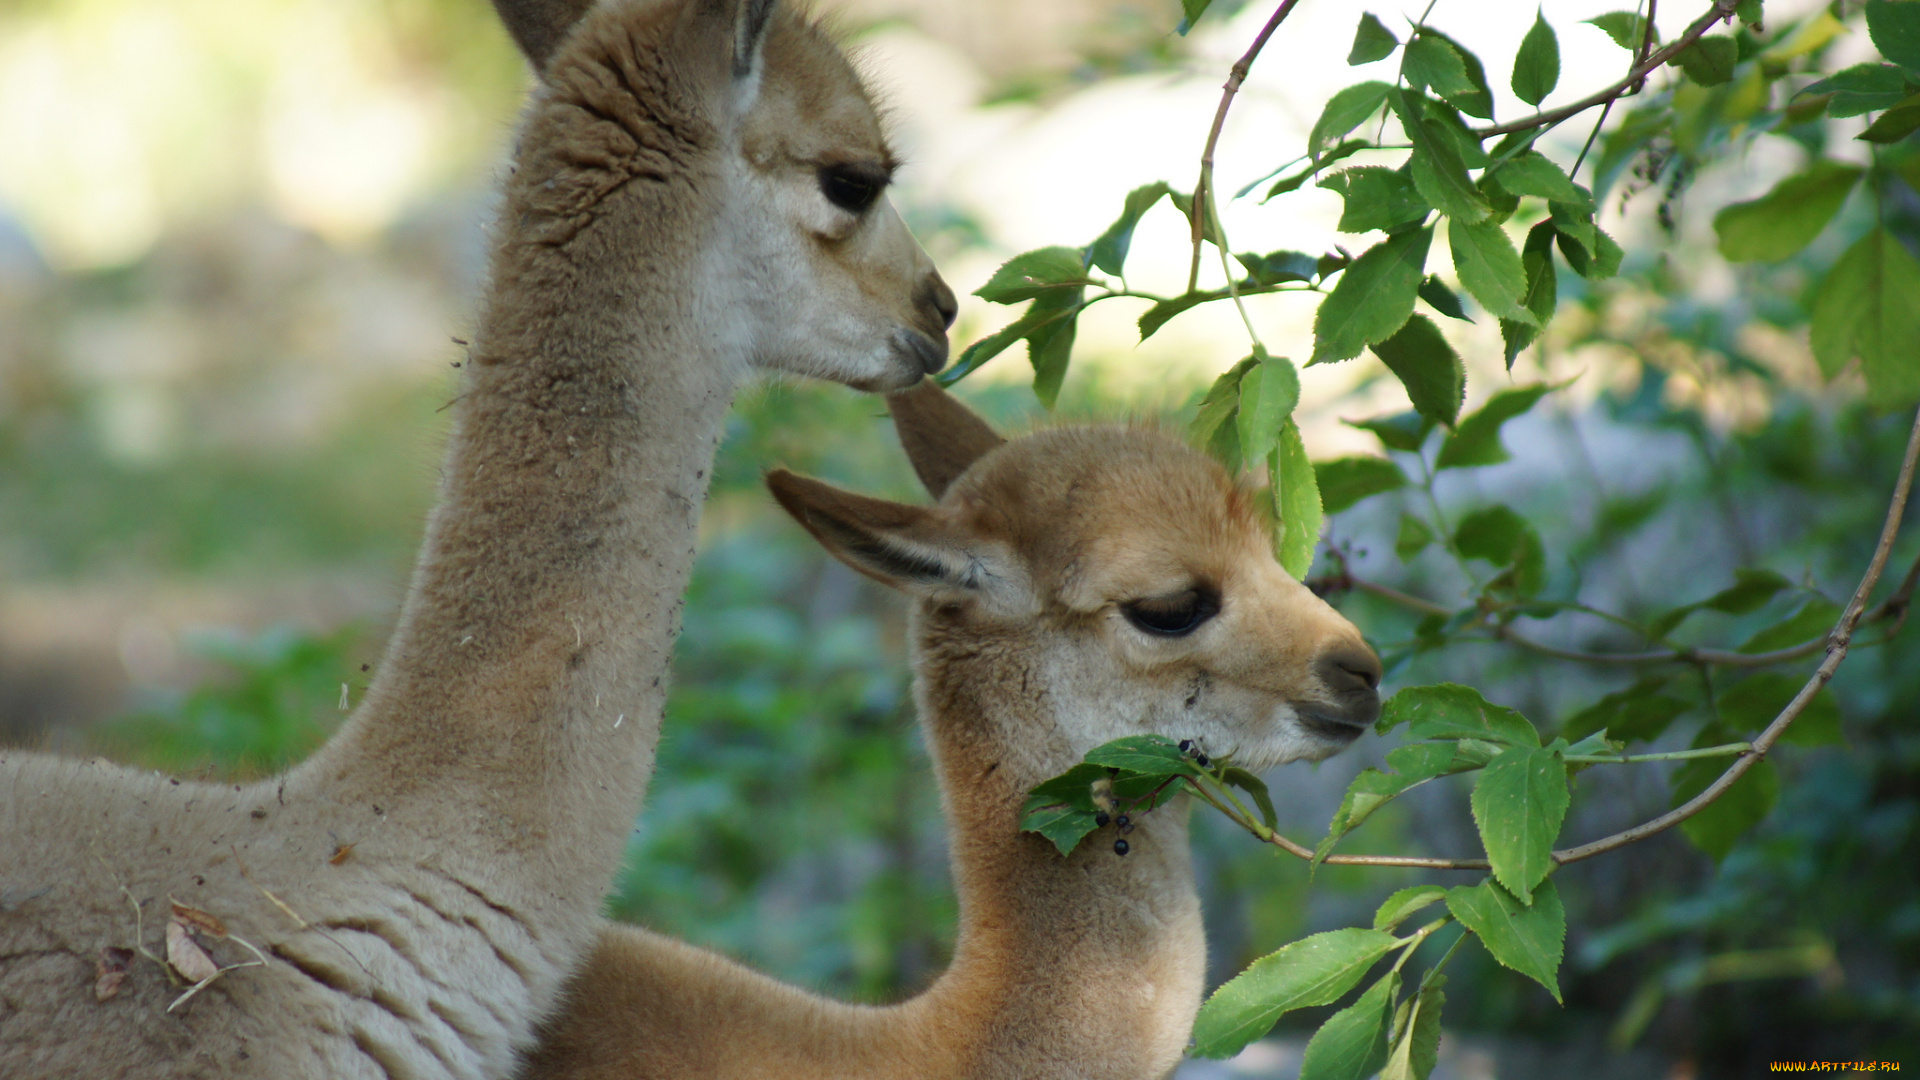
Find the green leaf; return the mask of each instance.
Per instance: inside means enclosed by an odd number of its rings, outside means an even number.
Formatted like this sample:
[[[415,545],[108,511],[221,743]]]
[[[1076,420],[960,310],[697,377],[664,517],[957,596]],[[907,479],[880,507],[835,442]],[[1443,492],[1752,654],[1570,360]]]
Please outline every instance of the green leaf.
[[[1116,739],[1090,750],[1084,757],[1085,763],[1154,776],[1199,776],[1199,768],[1184,755],[1174,742],[1160,735],[1144,734]]]
[[[1181,0],[1183,18],[1176,31],[1184,37],[1210,5],[1211,0]]]
[[[1432,235],[1432,228],[1418,228],[1391,235],[1383,242],[1365,251],[1341,273],[1340,279],[1316,312],[1313,364],[1351,359],[1368,345],[1389,338],[1405,324],[1412,312]]]
[[[1711,610],[1729,614],[1746,614],[1758,609],[1779,592],[1791,587],[1791,582],[1776,572],[1764,569],[1739,569],[1735,571],[1736,584],[1704,600],[1672,609],[1653,620],[1649,626],[1649,634],[1656,638],[1664,638],[1696,611]]]
[[[1474,53],[1450,37],[1430,27],[1422,27],[1417,31],[1418,37],[1435,39],[1447,45],[1460,60],[1468,86],[1467,90],[1439,93],[1451,104],[1462,112],[1481,119],[1493,119],[1493,101],[1482,64]]]
[[[1565,932],[1565,912],[1553,882],[1543,881],[1534,894],[1531,906],[1523,904],[1491,878],[1475,886],[1462,886],[1448,890],[1448,908],[1464,927],[1477,935],[1498,963],[1540,982],[1559,1002],[1561,998],[1556,973],[1563,955]]]
[[[1837,623],[1841,612],[1840,606],[1822,597],[1815,596],[1810,598],[1790,616],[1753,635],[1735,650],[1744,654],[1758,654],[1788,648],[1826,637]]]
[[[1476,779],[1470,806],[1496,879],[1523,904],[1530,904],[1533,890],[1555,869],[1551,854],[1570,801],[1566,765],[1555,751],[1517,745],[1501,752],[1488,763]]]
[[[1457,320],[1469,322],[1473,321],[1466,313],[1460,298],[1435,275],[1428,275],[1418,288],[1417,295],[1438,313]]]
[[[1323,151],[1333,146],[1348,133],[1375,114],[1386,101],[1394,88],[1386,82],[1368,81],[1344,88],[1328,101],[1310,134],[1308,144],[1309,153],[1317,156]]]
[[[1510,372],[1518,354],[1533,342],[1551,319],[1557,307],[1557,276],[1552,259],[1552,248],[1557,231],[1552,221],[1537,223],[1530,232],[1522,250],[1522,264],[1528,280],[1522,304],[1534,315],[1535,323],[1531,324],[1515,320],[1501,320],[1506,365]],[[1617,256],[1613,263],[1617,269]]]
[[[1532,596],[1545,586],[1546,570],[1544,549],[1537,531],[1519,515],[1504,505],[1496,505],[1476,511],[1462,519],[1455,532],[1455,547],[1464,558],[1480,559],[1510,570],[1489,584],[1488,589],[1509,589],[1521,596]]]
[[[1701,86],[1716,86],[1730,81],[1738,61],[1738,47],[1735,39],[1729,36],[1702,36],[1670,60],[1669,64],[1680,67],[1689,79]]]
[[[1441,448],[1436,460],[1437,469],[1491,465],[1507,461],[1511,456],[1500,442],[1500,430],[1506,422],[1529,411],[1553,386],[1547,384],[1536,384],[1499,393],[1487,401],[1479,410],[1460,421]]]
[[[1607,694],[1593,704],[1571,716],[1562,726],[1561,736],[1570,740],[1578,740],[1603,730],[1615,739],[1626,741],[1650,741],[1662,734],[1675,718],[1693,708],[1689,702],[1660,693],[1674,679],[1671,674],[1645,677],[1626,689]]]
[[[1308,459],[1300,431],[1290,417],[1283,424],[1277,446],[1269,458],[1272,495],[1278,528],[1275,539],[1276,557],[1286,571],[1297,580],[1304,580],[1311,566],[1324,518],[1313,466]]]
[[[1261,200],[1262,204],[1279,195],[1296,190],[1326,166],[1344,159],[1361,150],[1370,148],[1372,144],[1365,139],[1345,140],[1333,148],[1319,155],[1298,171],[1280,179],[1271,186]],[[1241,190],[1235,197],[1240,197],[1260,182],[1256,181]]]
[[[1380,1075],[1378,1080],[1428,1080],[1437,1065],[1438,1052],[1442,1031],[1440,1018],[1446,995],[1441,990],[1446,976],[1434,973],[1429,975],[1420,991],[1411,1003],[1410,1015]]]
[[[1391,98],[1413,150],[1410,159],[1411,176],[1420,195],[1437,210],[1453,219],[1473,223],[1486,220],[1492,213],[1491,206],[1466,173],[1467,165],[1453,134],[1439,120],[1423,118],[1420,110],[1429,106],[1418,97],[1396,92]]]
[[[1396,556],[1403,562],[1409,561],[1430,545],[1434,537],[1432,529],[1424,520],[1409,514],[1402,514],[1394,547]]]
[[[1556,35],[1540,10],[1535,22],[1523,40],[1517,54],[1510,84],[1517,97],[1536,108],[1556,87],[1560,72],[1560,58]]]
[[[1316,258],[1296,251],[1280,250],[1263,255],[1250,253],[1234,255],[1235,260],[1240,262],[1254,284],[1264,286],[1296,281],[1304,282],[1311,281],[1318,273]]]
[[[1869,125],[1857,138],[1874,143],[1887,144],[1900,141],[1920,128],[1920,94],[1915,94],[1904,99],[1884,112]]]
[[[1472,92],[1475,88],[1468,75],[1464,58],[1451,42],[1423,29],[1408,44],[1403,60],[1405,79],[1414,89],[1430,89],[1443,98]]]
[[[1680,823],[1681,830],[1696,847],[1717,861],[1724,859],[1741,837],[1766,817],[1779,797],[1779,778],[1771,762],[1763,759],[1751,768],[1713,802],[1693,816]],[[1681,806],[1702,792],[1723,774],[1734,758],[1700,758],[1687,761],[1673,774],[1672,807]],[[1701,735],[1722,742],[1711,724]]]
[[[1023,253],[1005,262],[975,294],[991,302],[1008,304],[1034,298],[1051,291],[1075,289],[1090,283],[1085,271],[1084,255],[1080,249],[1056,246]]]
[[[1029,359],[1035,373],[1033,388],[1035,394],[1046,409],[1053,409],[1068,369],[1072,347],[1077,335],[1077,315],[1082,306],[1083,289],[1061,291],[1057,300],[1046,298],[1035,301],[1035,306],[1058,303],[1066,312],[1063,318],[1049,321],[1035,328],[1028,336]]]
[[[1223,298],[1218,292],[1193,292],[1156,303],[1139,317],[1138,325],[1142,342],[1150,337],[1174,317],[1199,304]]]
[[[1061,805],[1056,805],[1027,811],[1021,819],[1021,831],[1038,833],[1053,843],[1062,856],[1069,855],[1084,837],[1098,828],[1095,813]]]
[[[1527,276],[1520,257],[1500,223],[1489,220],[1476,224],[1456,220],[1449,224],[1449,243],[1456,272],[1462,284],[1487,310],[1503,319],[1535,324],[1537,318],[1521,304],[1527,289]]]
[[[1388,1040],[1399,983],[1399,972],[1389,971],[1353,1003],[1326,1020],[1309,1040],[1303,1055],[1299,1080],[1367,1080],[1387,1062]]]
[[[1382,772],[1372,768],[1364,768],[1351,782],[1330,822],[1327,834],[1316,847],[1312,861],[1316,864],[1327,856],[1342,837],[1368,819],[1372,813],[1406,791],[1433,778],[1433,776]]]
[[[1414,411],[1401,413],[1355,421],[1344,421],[1347,425],[1372,432],[1387,448],[1411,452],[1419,450],[1427,435],[1434,429],[1435,421]]]
[[[1325,513],[1337,513],[1371,496],[1403,487],[1408,481],[1403,471],[1393,462],[1381,457],[1353,456],[1313,464]]]
[[[1378,166],[1360,166],[1329,175],[1316,186],[1337,192],[1344,199],[1344,209],[1337,227],[1341,232],[1360,233],[1376,230],[1391,231],[1423,221],[1431,209],[1415,189],[1409,177],[1398,171]]]
[[[1113,275],[1122,274],[1135,228],[1146,211],[1172,190],[1164,180],[1136,188],[1126,196],[1121,216],[1097,239],[1087,249],[1087,261],[1100,270]]]
[[[1582,207],[1590,214],[1594,200],[1587,189],[1572,182],[1558,165],[1539,152],[1528,150],[1513,157],[1498,169],[1497,176],[1502,186],[1516,195],[1529,195]]]
[[[1473,770],[1484,766],[1502,747],[1479,740],[1420,742],[1399,745],[1386,754],[1388,768],[1404,776],[1421,779]],[[1483,756],[1469,750],[1469,744],[1485,746],[1489,749]]]
[[[1645,18],[1637,13],[1626,11],[1615,11],[1585,20],[1589,24],[1600,28],[1619,46],[1637,54],[1645,39],[1647,26]]]
[[[1243,790],[1253,799],[1261,814],[1263,822],[1269,830],[1277,828],[1277,815],[1267,786],[1261,778],[1245,769],[1237,767],[1228,767],[1222,771],[1221,778],[1225,783]]]
[[[1826,107],[1826,114],[1835,118],[1845,118],[1890,108],[1909,96],[1906,74],[1896,65],[1877,63],[1863,63],[1845,69],[1805,87],[1794,96],[1796,100],[1823,95],[1832,95]]]
[[[1577,274],[1592,281],[1603,280],[1617,273],[1624,254],[1621,248],[1608,234],[1596,227],[1592,228],[1593,240],[1591,252],[1583,240],[1556,226],[1555,235],[1562,254]],[[1544,260],[1547,272],[1546,283],[1557,286],[1549,260]],[[1527,257],[1523,253],[1523,264]]]
[[[1864,6],[1870,39],[1884,58],[1914,73],[1920,73],[1920,10],[1892,0],[1871,0]]]
[[[1825,375],[1833,378],[1855,355],[1861,359],[1871,401],[1883,407],[1899,406],[1920,397],[1920,358],[1912,344],[1920,339],[1920,265],[1891,232],[1876,227],[1850,248],[1831,269],[1816,298],[1811,315],[1811,348]]]
[[[1055,806],[1066,806],[1091,813],[1101,808],[1093,798],[1093,784],[1109,778],[1109,771],[1104,767],[1083,762],[1074,766],[1066,772],[1031,789],[1027,799],[1025,812]]]
[[[1538,747],[1541,741],[1532,724],[1516,711],[1487,702],[1477,690],[1456,684],[1444,683],[1425,686],[1404,688],[1388,699],[1375,729],[1382,735],[1402,723],[1409,723],[1411,736],[1418,739],[1481,739],[1504,745]]]
[[[1434,324],[1423,315],[1413,314],[1396,334],[1386,340],[1373,345],[1372,349],[1401,382],[1417,412],[1431,420],[1451,427],[1457,419],[1464,396],[1464,363]]]
[[[1249,460],[1267,456],[1278,443],[1282,425],[1292,413],[1299,400],[1300,384],[1298,375],[1291,362],[1283,357],[1265,357],[1244,372],[1239,383],[1239,401],[1236,419],[1240,449],[1244,459]]]
[[[1295,1009],[1332,1003],[1357,984],[1371,965],[1397,945],[1393,935],[1370,929],[1348,928],[1308,936],[1258,960],[1209,996],[1194,1023],[1194,1055],[1220,1059],[1236,1054],[1248,1044],[1266,1034],[1282,1014]]]
[[[1444,899],[1447,891],[1444,887],[1429,884],[1412,886],[1398,890],[1390,895],[1378,908],[1373,920],[1373,929],[1391,932],[1414,913]]]
[[[1378,61],[1390,55],[1399,45],[1398,39],[1372,13],[1365,13],[1359,22],[1347,60],[1348,64],[1354,66]]]
[[[1751,675],[1721,692],[1715,703],[1720,720],[1729,728],[1742,734],[1755,734],[1769,726],[1803,688],[1806,679],[1781,672],[1762,672]],[[1830,691],[1823,688],[1812,699],[1782,736],[1782,741],[1807,746],[1840,744],[1844,742],[1839,708]]]
[[[1188,430],[1192,441],[1220,461],[1230,473],[1239,473],[1242,463],[1237,432],[1237,417],[1240,381],[1260,360],[1252,355],[1242,360],[1215,380],[1197,408],[1195,418]]]
[[[1035,300],[1021,316],[1004,328],[976,342],[963,351],[957,362],[939,375],[938,380],[943,386],[951,386],[1018,341],[1029,338],[1036,333],[1043,333],[1061,321],[1075,319],[1081,307],[1081,289],[1060,289],[1051,291]]]

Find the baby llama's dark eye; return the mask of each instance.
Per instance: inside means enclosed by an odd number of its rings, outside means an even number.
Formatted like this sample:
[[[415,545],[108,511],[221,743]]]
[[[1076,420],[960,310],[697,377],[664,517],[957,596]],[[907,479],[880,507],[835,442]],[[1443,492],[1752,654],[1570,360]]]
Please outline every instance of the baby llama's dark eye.
[[[1218,613],[1220,605],[1217,596],[1205,591],[1193,589],[1158,597],[1144,598],[1121,605],[1121,611],[1131,624],[1144,632],[1158,636],[1177,637],[1189,634]]]
[[[884,173],[876,169],[853,166],[828,166],[820,169],[818,175],[821,192],[834,205],[855,214],[861,214],[876,202],[887,186],[888,179]]]

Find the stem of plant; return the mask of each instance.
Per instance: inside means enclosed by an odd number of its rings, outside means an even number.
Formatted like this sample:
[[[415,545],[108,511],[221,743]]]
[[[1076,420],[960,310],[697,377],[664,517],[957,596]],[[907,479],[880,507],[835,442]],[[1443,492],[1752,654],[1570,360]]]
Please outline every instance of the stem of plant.
[[[1402,951],[1391,970],[1396,973],[1400,971],[1407,961],[1424,941],[1432,934],[1453,921],[1451,916],[1444,916],[1418,929],[1401,947]]]

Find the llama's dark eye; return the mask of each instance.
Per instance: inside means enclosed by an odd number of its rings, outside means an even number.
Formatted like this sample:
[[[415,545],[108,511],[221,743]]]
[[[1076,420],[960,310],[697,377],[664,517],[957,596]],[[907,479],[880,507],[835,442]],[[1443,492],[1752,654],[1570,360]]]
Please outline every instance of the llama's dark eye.
[[[1192,589],[1162,596],[1139,599],[1121,605],[1121,611],[1132,625],[1147,633],[1159,636],[1177,637],[1189,634],[1219,612],[1219,598],[1208,590]]]
[[[818,174],[821,191],[826,198],[836,206],[855,214],[862,213],[875,203],[884,191],[890,179],[886,172],[874,166],[853,164],[821,167]]]

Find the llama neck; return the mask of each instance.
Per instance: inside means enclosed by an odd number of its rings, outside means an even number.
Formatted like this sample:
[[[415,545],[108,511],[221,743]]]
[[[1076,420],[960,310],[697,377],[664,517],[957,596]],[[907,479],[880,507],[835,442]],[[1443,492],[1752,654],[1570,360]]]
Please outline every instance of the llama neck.
[[[511,190],[501,220],[522,223],[495,250],[492,291],[472,351],[443,471],[442,489],[397,627],[364,702],[335,741],[289,781],[314,779],[329,798],[378,804],[386,814],[410,816],[446,844],[439,857],[471,855],[492,865],[521,856],[538,864],[541,893],[589,901],[575,906],[591,912],[625,841],[653,762],[672,651],[711,467],[743,358],[711,330],[728,322],[700,283],[699,228],[673,228],[690,214],[671,206],[642,207],[636,219],[657,222],[651,234],[608,227],[555,246],[552,221],[526,212]]]
[[[973,1075],[1160,1077],[1171,1071],[1184,1052],[1204,982],[1205,945],[1190,859],[1185,796],[1135,820],[1125,857],[1114,854],[1115,827],[1095,832],[1065,858],[1043,837],[1019,832],[1020,810],[1028,789],[1073,763],[1073,755],[1021,743],[1022,733],[1047,730],[1034,719],[1043,699],[1020,700],[1021,677],[986,679],[973,672],[945,683],[951,697],[930,686],[922,712],[930,721],[948,817],[953,824],[952,863],[960,904],[960,929],[953,966],[916,1005],[933,1015],[968,1016],[961,1053],[980,1062]]]

